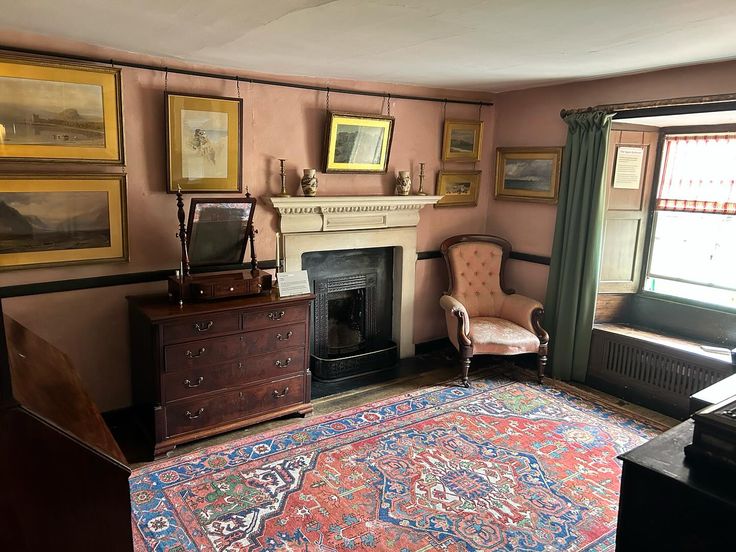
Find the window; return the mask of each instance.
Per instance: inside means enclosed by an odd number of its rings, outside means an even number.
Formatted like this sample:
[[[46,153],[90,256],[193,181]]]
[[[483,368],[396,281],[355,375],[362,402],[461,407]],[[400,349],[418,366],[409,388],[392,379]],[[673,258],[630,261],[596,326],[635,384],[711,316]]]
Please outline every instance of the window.
[[[665,135],[655,209],[649,260],[643,290],[736,309],[736,133],[701,135]]]

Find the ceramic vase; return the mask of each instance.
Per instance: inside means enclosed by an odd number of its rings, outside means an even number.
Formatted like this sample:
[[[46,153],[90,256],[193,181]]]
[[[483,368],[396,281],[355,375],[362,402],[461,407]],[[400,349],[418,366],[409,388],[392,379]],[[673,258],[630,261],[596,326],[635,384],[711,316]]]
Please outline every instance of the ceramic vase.
[[[316,169],[303,169],[303,173],[304,175],[301,180],[301,185],[303,192],[304,196],[308,197],[312,197],[316,196],[318,184],[318,180],[316,176]]]
[[[399,171],[396,181],[395,195],[406,196],[410,194],[411,188],[411,179],[408,171]]]

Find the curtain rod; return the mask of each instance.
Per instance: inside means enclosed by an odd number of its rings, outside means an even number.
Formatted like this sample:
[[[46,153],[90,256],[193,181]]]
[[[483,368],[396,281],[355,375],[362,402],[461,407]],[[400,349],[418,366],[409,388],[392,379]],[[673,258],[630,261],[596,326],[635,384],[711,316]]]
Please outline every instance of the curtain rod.
[[[640,109],[675,106],[681,106],[697,104],[711,104],[734,101],[736,100],[736,93],[702,96],[695,96],[634,102],[623,103],[619,104],[605,104],[583,108],[573,109],[562,109],[559,116],[564,117],[570,114],[590,112],[593,111],[602,111],[608,113],[613,113],[623,111],[631,111]]]
[[[62,54],[44,50],[0,45],[0,49],[8,52],[48,57],[65,60],[109,65],[192,76],[244,82],[256,84],[325,92],[407,100],[471,105],[480,106],[493,106],[492,102],[476,100],[466,100],[398,94],[391,94],[384,92],[363,91],[355,89],[337,88],[284,81],[235,76],[222,73],[191,70],[172,67],[163,67],[142,63],[122,61],[117,61],[111,58],[105,59],[100,57],[71,54]]]

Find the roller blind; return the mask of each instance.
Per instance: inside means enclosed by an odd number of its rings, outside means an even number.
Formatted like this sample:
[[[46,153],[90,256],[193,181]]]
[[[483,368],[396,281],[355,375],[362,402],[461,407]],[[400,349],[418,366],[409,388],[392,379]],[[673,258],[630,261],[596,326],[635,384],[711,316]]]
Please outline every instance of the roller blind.
[[[736,133],[678,136],[674,135],[665,137],[660,183],[658,191],[656,209],[666,211],[691,212],[726,214],[736,214]]]

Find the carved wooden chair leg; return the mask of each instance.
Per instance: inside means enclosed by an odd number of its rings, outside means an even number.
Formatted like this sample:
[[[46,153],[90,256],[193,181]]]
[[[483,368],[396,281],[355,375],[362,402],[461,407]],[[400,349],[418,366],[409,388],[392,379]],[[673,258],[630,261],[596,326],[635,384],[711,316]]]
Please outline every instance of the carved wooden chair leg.
[[[538,382],[542,384],[543,380],[544,374],[547,363],[547,357],[545,349],[544,354],[540,348],[540,352],[538,353],[537,366],[538,371],[537,376]]]
[[[466,388],[470,387],[468,375],[471,362],[471,358],[469,357],[465,358],[461,357],[461,369],[462,385]]]

